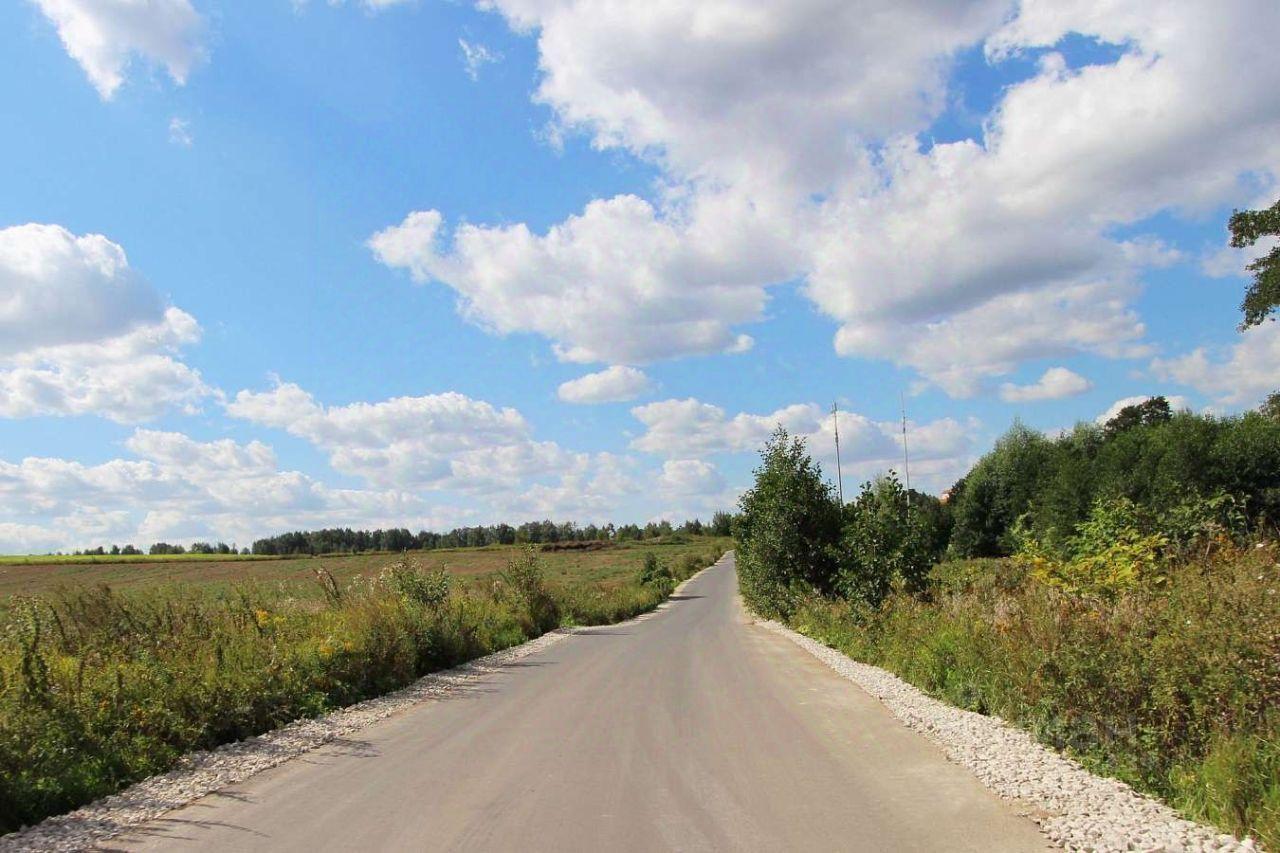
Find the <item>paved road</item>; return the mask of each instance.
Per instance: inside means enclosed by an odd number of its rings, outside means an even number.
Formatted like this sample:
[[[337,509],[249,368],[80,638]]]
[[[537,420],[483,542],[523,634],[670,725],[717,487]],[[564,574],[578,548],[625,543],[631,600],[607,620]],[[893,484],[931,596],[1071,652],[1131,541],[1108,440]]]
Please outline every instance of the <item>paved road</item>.
[[[925,740],[899,725],[880,704],[785,639],[750,624],[736,600],[734,567],[730,556],[691,582],[670,607],[644,620],[573,636],[492,676],[469,694],[426,704],[360,731],[357,740],[323,748],[178,810],[115,845],[142,850],[469,850],[560,851],[751,850],[982,851],[1043,850],[1045,844],[1036,829]]]

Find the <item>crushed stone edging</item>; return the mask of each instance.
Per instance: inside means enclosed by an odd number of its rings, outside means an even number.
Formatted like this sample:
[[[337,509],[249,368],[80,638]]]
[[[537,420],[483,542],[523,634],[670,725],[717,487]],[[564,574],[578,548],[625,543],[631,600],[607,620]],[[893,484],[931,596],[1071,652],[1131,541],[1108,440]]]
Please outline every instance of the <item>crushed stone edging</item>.
[[[1000,797],[1028,806],[1027,814],[1054,845],[1073,851],[1165,851],[1171,853],[1210,851],[1257,851],[1262,848],[1252,839],[1241,840],[1180,816],[1168,805],[1140,793],[1121,781],[1096,775],[1070,759],[1036,742],[1029,733],[1000,719],[957,708],[932,697],[888,671],[853,659],[780,623],[753,617],[757,624],[788,639],[880,701],[906,727],[921,734],[940,747],[949,760],[972,771],[984,785]]]
[[[71,812],[48,818],[37,824],[0,837],[0,851],[83,851],[204,797],[422,703],[453,697],[481,678],[501,670],[518,660],[545,650],[564,639],[597,626],[556,629],[524,643],[483,656],[450,669],[427,674],[406,687],[335,710],[317,718],[303,718],[266,733],[222,746],[186,754],[171,771],[144,779],[115,794],[109,795]],[[649,618],[671,606],[670,596],[651,610],[614,625],[626,625]],[[672,597],[708,569],[724,561],[724,555],[713,564],[699,571],[672,589]]]

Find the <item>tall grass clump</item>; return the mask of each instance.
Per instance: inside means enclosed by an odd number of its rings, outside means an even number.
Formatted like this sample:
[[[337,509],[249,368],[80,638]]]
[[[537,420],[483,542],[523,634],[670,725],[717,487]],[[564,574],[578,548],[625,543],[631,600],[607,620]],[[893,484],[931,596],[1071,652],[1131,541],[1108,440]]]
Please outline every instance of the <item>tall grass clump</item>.
[[[593,624],[625,618],[655,607],[670,591],[632,581],[549,585],[538,552],[528,548],[518,553],[495,581],[459,588],[451,576],[402,556],[376,576],[340,584],[328,571],[317,572],[321,597],[295,598],[276,587],[245,585],[227,591],[175,586],[123,593],[105,586],[64,590],[49,597],[16,599],[0,612],[0,833],[82,805],[172,766],[182,754],[253,736],[301,717],[312,716],[404,686],[420,676],[528,640],[563,623]]]

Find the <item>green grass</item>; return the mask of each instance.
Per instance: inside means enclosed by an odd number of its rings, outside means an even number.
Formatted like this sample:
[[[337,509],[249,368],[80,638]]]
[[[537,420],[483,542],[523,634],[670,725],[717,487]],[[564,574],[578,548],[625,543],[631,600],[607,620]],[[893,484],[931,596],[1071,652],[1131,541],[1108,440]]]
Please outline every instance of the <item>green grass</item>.
[[[45,566],[39,578],[40,594],[11,596],[0,608],[0,833],[73,808],[173,766],[182,754],[236,740],[403,686],[421,675],[530,639],[561,624],[604,624],[645,612],[664,600],[675,583],[726,551],[727,540],[698,537],[591,552],[527,553],[510,548],[386,556],[370,555],[247,563],[227,560],[212,580],[199,569],[222,564],[199,561],[151,567],[178,570],[178,575],[139,574],[139,565]],[[669,570],[648,584],[639,580],[646,553],[654,553]]]
[[[797,629],[862,661],[883,667],[930,693],[960,707],[1002,717],[1033,732],[1041,742],[1071,754],[1087,766],[1166,800],[1189,816],[1238,834],[1252,834],[1272,849],[1280,848],[1280,564],[1275,546],[1227,551],[1169,569],[1166,581],[1154,588],[1133,590],[1112,600],[1080,598],[1035,581],[1010,560],[977,560],[943,564],[934,569],[931,598],[895,594],[877,611],[811,598],[790,620]]]

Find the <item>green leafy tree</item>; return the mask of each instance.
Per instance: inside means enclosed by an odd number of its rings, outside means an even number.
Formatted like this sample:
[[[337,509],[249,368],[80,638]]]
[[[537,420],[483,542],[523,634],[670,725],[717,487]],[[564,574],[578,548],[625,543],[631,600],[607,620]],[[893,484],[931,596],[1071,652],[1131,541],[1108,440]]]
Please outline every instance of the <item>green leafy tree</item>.
[[[1270,394],[1258,408],[1259,413],[1265,417],[1273,420],[1280,421],[1280,391]]]
[[[810,457],[802,439],[792,439],[780,426],[763,448],[761,464],[756,470],[754,486],[742,496],[735,534],[738,545],[739,582],[745,599],[754,609],[767,615],[786,615],[795,594],[811,590],[827,593],[833,592],[835,577],[835,546],[840,534],[840,510],[829,484],[822,477],[820,468]]]
[[[1164,396],[1153,396],[1140,403],[1125,406],[1105,424],[1104,429],[1106,437],[1112,437],[1140,425],[1146,426],[1169,421],[1172,417],[1171,407]]]
[[[1241,330],[1260,324],[1272,314],[1280,304],[1280,245],[1276,245],[1266,254],[1249,264],[1247,269],[1254,275],[1241,306],[1244,317],[1240,326]],[[1234,211],[1228,224],[1231,235],[1231,245],[1236,248],[1244,248],[1252,246],[1260,239],[1280,236],[1280,200],[1270,208],[1263,210]]]
[[[837,591],[843,597],[876,606],[888,595],[895,583],[899,583],[910,593],[924,590],[929,570],[940,557],[945,546],[944,516],[936,499],[914,492],[908,494],[894,474],[890,474],[864,484],[859,495],[844,508],[844,522],[838,554]]]

